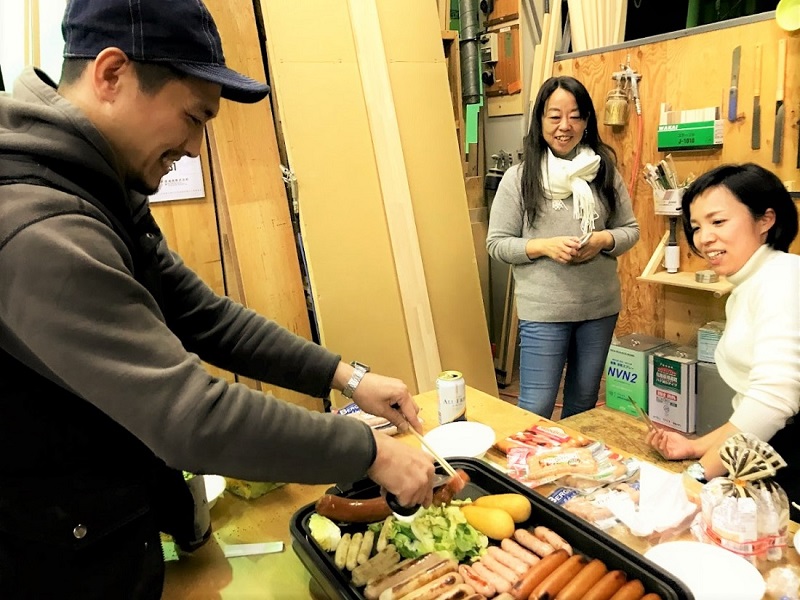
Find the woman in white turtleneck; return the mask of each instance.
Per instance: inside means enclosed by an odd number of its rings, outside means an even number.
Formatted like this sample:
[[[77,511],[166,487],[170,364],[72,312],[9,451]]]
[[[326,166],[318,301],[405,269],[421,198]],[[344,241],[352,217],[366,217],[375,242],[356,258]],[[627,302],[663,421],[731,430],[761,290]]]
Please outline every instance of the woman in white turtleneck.
[[[798,212],[792,199],[775,174],[755,164],[721,166],[696,179],[683,197],[683,224],[691,249],[707,259],[715,272],[726,277],[735,286],[726,304],[726,328],[714,355],[722,378],[736,393],[733,399],[733,413],[728,422],[703,437],[693,439],[659,429],[648,434],[647,441],[667,459],[699,458],[699,465],[690,466],[690,473],[701,479],[710,479],[725,473],[718,452],[723,442],[737,432],[748,432],[771,444],[790,465],[778,471],[777,479],[790,497],[800,502],[800,444],[793,440],[800,432],[800,422],[795,430],[794,419],[800,408],[800,256],[786,253],[798,232]]]

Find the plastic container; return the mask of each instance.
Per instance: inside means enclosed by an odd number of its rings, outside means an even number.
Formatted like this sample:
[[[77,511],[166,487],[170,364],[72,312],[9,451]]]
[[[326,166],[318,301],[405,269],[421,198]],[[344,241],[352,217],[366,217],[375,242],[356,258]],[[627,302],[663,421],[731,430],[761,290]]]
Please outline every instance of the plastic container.
[[[530,489],[511,479],[483,461],[467,457],[448,460],[453,467],[463,469],[472,479],[458,498],[475,498],[485,494],[506,493],[521,493],[531,501],[533,510],[530,520],[517,526],[524,528],[542,524],[562,536],[575,550],[589,557],[603,559],[608,569],[623,569],[630,579],[637,578],[641,580],[647,592],[656,592],[664,600],[694,600],[694,596],[685,585],[660,567],[607,534]],[[323,591],[332,599],[364,600],[361,590],[350,584],[349,574],[334,565],[333,555],[322,551],[309,536],[308,520],[314,511],[313,503],[298,510],[291,519],[290,528],[293,549]],[[372,498],[379,494],[379,486],[368,480],[362,480],[346,491],[335,488],[332,493],[355,498]],[[343,532],[363,531],[364,525],[342,527]]]

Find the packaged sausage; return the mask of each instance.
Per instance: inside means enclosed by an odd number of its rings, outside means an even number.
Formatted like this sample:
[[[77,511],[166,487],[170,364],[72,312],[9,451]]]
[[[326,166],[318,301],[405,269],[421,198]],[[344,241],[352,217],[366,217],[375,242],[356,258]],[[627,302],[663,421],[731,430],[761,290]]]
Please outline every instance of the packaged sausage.
[[[789,504],[786,492],[772,479],[778,470],[786,465],[784,459],[767,443],[748,433],[739,433],[729,438],[720,450],[720,456],[729,474],[713,479],[703,486],[700,495],[702,510],[693,524],[692,531],[699,540],[718,545],[742,556],[756,564],[757,559],[780,560],[786,547],[789,518]]]

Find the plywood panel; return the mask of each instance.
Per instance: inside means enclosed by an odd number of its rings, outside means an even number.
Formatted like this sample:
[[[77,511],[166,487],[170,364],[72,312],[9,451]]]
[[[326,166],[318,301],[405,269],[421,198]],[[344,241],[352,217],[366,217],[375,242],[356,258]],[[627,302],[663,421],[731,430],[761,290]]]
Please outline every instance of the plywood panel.
[[[727,92],[729,84],[731,52],[735,46],[742,45],[742,53],[739,89],[739,111],[744,117],[735,123],[724,122],[724,147],[718,152],[672,152],[679,174],[684,177],[692,171],[696,176],[721,163],[752,161],[774,170],[782,180],[798,179],[794,161],[797,154],[797,123],[800,112],[800,39],[780,30],[772,19],[759,22],[616,51],[607,51],[587,56],[556,62],[554,74],[574,75],[586,85],[601,116],[607,93],[614,86],[610,76],[630,56],[632,66],[643,75],[641,86],[644,132],[642,162],[656,162],[666,155],[657,151],[655,142],[660,102],[669,102],[675,110],[720,106],[724,114],[727,110]],[[665,335],[665,306],[664,291],[660,286],[636,281],[668,225],[666,217],[653,215],[651,188],[640,179],[638,172],[634,208],[641,227],[641,242],[619,261],[624,307],[618,327],[620,333],[640,331],[656,335]],[[775,95],[777,40],[780,36],[788,38],[788,49],[786,89],[787,124],[784,134],[784,161],[778,167],[771,163]],[[635,148],[636,122],[632,115],[627,127],[618,131],[600,124],[601,137],[615,148],[626,183],[630,181]],[[758,43],[763,46],[761,149],[756,151],[750,149],[755,47]],[[691,253],[681,233],[681,269],[695,271],[706,267],[705,262]],[[673,323],[679,319],[670,315]]]
[[[342,45],[354,43],[345,0],[324,3],[325,20],[309,10],[306,2],[262,0],[268,48],[288,158],[298,178],[301,223],[323,343],[346,356],[370,363],[377,371],[404,379],[411,387],[413,380],[411,357],[380,191],[360,77],[353,53]],[[381,2],[378,6],[395,103],[428,289],[443,367],[463,370],[469,384],[492,394],[496,392],[456,136],[436,5],[428,0],[416,0],[410,3]],[[315,46],[315,50],[299,49],[299,43],[288,36],[287,31]],[[330,26],[346,20],[342,28]],[[440,223],[427,223],[437,217]]]
[[[250,105],[223,101],[217,118],[210,123],[220,167],[218,175],[225,190],[230,228],[234,238],[244,304],[303,337],[310,339],[311,335],[289,208],[281,175],[276,138],[269,100]],[[217,24],[226,50],[227,62],[233,68],[258,80],[264,80],[264,69],[252,3],[247,0],[208,0],[207,4]],[[274,388],[271,392],[284,400],[321,411],[321,401],[292,391]]]

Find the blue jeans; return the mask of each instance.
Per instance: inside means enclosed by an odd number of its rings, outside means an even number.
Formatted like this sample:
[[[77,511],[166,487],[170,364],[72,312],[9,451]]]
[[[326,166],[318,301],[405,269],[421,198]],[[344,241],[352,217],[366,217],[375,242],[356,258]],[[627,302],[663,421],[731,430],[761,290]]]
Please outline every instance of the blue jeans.
[[[564,367],[567,364],[564,388],[563,418],[589,410],[596,405],[600,383],[618,315],[580,322],[540,322],[519,320],[520,351],[520,380],[519,407],[549,419],[552,415]]]

